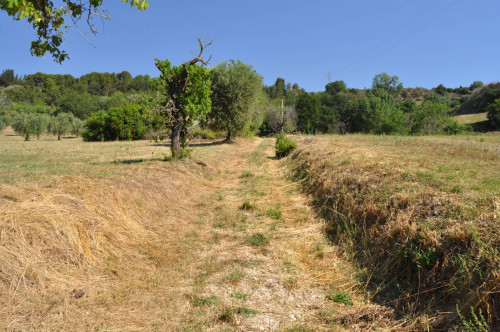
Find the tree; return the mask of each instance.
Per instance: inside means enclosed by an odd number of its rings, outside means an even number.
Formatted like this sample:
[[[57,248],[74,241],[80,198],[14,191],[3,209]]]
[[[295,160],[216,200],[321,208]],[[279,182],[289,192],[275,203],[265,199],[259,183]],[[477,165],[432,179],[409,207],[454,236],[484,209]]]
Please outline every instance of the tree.
[[[308,134],[315,134],[317,131],[320,124],[321,108],[321,104],[318,98],[314,95],[307,93],[302,93],[298,98],[296,106],[297,120],[297,129],[305,132]]]
[[[76,122],[81,121],[75,117],[72,113],[59,113],[56,117],[52,117],[49,123],[48,127],[48,131],[58,137],[58,140],[61,140],[61,136],[72,132],[75,130],[74,126]]]
[[[60,103],[58,108],[58,112],[71,113],[83,120],[87,118],[94,112],[99,111],[99,97],[91,95],[87,93],[83,93],[81,94],[73,91],[61,98]]]
[[[496,130],[500,129],[500,99],[496,99],[487,107],[488,113],[487,112],[487,117],[492,127],[492,129]]]
[[[481,87],[484,85],[482,81],[475,81],[470,85],[469,89],[472,91]]]
[[[70,26],[67,21],[70,20],[79,32],[78,22],[82,17],[86,19],[90,31],[94,34],[98,32],[93,22],[93,17],[98,17],[102,19],[110,19],[110,15],[106,10],[102,8],[103,0],[62,0],[63,5],[57,8],[51,0],[0,0],[0,9],[4,11],[15,20],[21,21],[26,19],[32,26],[38,39],[31,42],[31,54],[40,57],[44,56],[48,51],[52,56],[55,62],[61,63],[68,58],[68,54],[60,48],[64,38],[64,33],[68,30]],[[121,0],[129,3],[140,10],[144,10],[148,8],[149,4],[147,0]]]
[[[41,134],[46,131],[49,120],[49,116],[45,114],[29,113],[22,113],[17,115],[14,119],[12,123],[12,127],[15,132],[25,137],[25,141],[29,141],[32,135],[36,135],[38,140]]]
[[[386,91],[394,95],[395,95],[401,92],[403,88],[403,85],[399,80],[398,76],[391,76],[384,72],[384,73],[379,74],[374,77],[372,85],[372,89],[381,89]]]
[[[255,111],[262,88],[262,82],[263,78],[255,71],[251,65],[247,65],[239,61],[222,62],[216,67],[212,77],[212,112],[211,114],[212,126],[220,129],[224,128],[227,132],[226,140],[230,141],[233,135],[242,131],[251,118],[253,112]]]
[[[4,128],[5,130],[5,128],[9,123],[7,116],[4,115],[0,115],[0,133]]]
[[[198,39],[200,50],[199,55],[191,60],[179,66],[173,66],[168,59],[162,60],[155,59],[156,66],[160,72],[160,79],[157,87],[166,98],[159,103],[158,107],[164,119],[165,125],[171,129],[171,149],[173,158],[178,159],[182,157],[181,145],[183,149],[187,144],[187,140],[188,128],[193,124],[194,120],[205,120],[207,114],[211,109],[212,102],[210,98],[211,90],[211,80],[212,72],[204,66],[207,66],[210,59],[206,61],[202,58],[205,48],[212,44],[212,41],[206,44],[200,39]]]
[[[344,81],[340,80],[341,81],[337,81],[329,83],[325,86],[325,91],[331,94],[332,95],[334,95],[340,92],[345,92],[347,89],[347,87]]]
[[[16,80],[16,78],[14,74],[14,70],[10,69],[6,69],[5,71],[4,69],[0,75],[0,87],[6,87],[15,84]]]
[[[133,140],[140,139],[144,135],[146,127],[144,125],[142,114],[142,106],[137,104],[127,104],[120,107],[113,107],[106,111],[102,110],[92,114],[92,116],[85,121],[83,136],[84,140],[89,141]]]

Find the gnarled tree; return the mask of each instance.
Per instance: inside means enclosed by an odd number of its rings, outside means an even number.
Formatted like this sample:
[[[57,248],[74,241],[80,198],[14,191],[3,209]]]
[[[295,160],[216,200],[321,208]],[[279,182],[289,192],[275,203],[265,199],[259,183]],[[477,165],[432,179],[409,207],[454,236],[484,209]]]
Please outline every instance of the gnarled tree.
[[[173,159],[179,159],[182,155],[181,148],[185,148],[187,144],[187,134],[189,126],[192,126],[195,120],[204,120],[207,114],[211,109],[212,102],[210,98],[211,90],[211,78],[212,72],[206,67],[211,57],[206,62],[203,58],[203,52],[212,42],[204,44],[202,40],[198,39],[200,50],[199,55],[193,59],[179,66],[173,66],[168,59],[162,60],[155,59],[157,67],[161,73],[158,87],[166,98],[158,105],[161,114],[167,127],[171,128],[171,149]]]

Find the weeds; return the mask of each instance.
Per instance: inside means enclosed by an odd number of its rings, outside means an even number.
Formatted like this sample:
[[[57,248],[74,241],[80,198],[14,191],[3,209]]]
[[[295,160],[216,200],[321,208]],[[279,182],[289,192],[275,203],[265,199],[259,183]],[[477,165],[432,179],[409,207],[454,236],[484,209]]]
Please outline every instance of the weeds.
[[[278,220],[282,218],[282,212],[280,210],[271,208],[272,209],[267,210],[266,215],[275,219],[279,219]]]
[[[245,293],[235,292],[237,293],[233,293],[232,296],[239,300],[243,302],[246,302],[248,300],[249,296],[249,294]]]
[[[330,300],[334,301],[336,303],[341,303],[351,307],[352,305],[353,307],[353,303],[351,299],[348,294],[343,292],[338,292],[340,293],[331,294],[327,296],[327,299]]]
[[[244,201],[240,207],[238,208],[241,210],[254,210],[258,208],[253,204],[248,201]]]
[[[245,241],[246,242],[254,246],[262,246],[267,245],[270,241],[268,237],[261,233],[256,233],[246,238]]]
[[[210,306],[216,304],[218,301],[217,297],[214,295],[209,296],[205,297],[200,296],[196,295],[192,295],[191,297],[190,295],[191,302],[196,306]]]
[[[457,303],[456,308],[460,321],[462,329],[466,332],[489,332],[490,328],[483,315],[482,314],[482,310],[479,308],[477,316],[473,307],[471,307],[471,318],[467,319],[461,314]]]
[[[225,322],[229,323],[233,323],[235,319],[235,315],[237,314],[241,314],[246,316],[253,315],[257,314],[259,312],[256,310],[245,307],[226,307],[219,316],[219,320]]]
[[[246,274],[242,271],[238,269],[233,269],[230,273],[226,278],[229,282],[233,283],[237,283],[242,280],[245,275]]]

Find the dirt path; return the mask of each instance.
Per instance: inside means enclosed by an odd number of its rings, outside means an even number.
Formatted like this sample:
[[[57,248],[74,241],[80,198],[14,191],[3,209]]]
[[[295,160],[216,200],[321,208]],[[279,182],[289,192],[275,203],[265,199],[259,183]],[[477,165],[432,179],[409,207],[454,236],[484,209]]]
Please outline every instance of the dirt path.
[[[191,271],[192,291],[190,295],[192,309],[183,321],[189,323],[183,328],[207,330],[237,329],[243,331],[278,331],[290,329],[294,331],[323,330],[364,330],[376,327],[386,328],[386,317],[391,314],[387,309],[364,303],[356,289],[360,288],[353,277],[354,270],[341,258],[339,252],[326,241],[324,222],[316,218],[309,199],[299,192],[298,184],[286,180],[285,163],[274,159],[274,139],[257,139],[253,141],[241,141],[232,147],[233,154],[231,158],[209,163],[218,175],[213,180],[218,185],[204,197],[200,197],[199,208],[199,229],[207,242],[199,253],[202,264]]]

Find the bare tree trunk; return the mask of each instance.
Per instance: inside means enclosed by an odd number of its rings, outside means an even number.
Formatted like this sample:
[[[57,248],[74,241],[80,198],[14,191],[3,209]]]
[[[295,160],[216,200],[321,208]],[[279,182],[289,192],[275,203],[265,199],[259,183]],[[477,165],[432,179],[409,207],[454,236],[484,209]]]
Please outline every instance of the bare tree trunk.
[[[227,142],[231,141],[232,137],[232,133],[230,128],[228,128],[227,132],[226,141],[229,141]]]
[[[180,159],[181,155],[180,134],[180,125],[181,124],[177,123],[172,127],[171,140],[171,146],[172,158],[175,159]]]
[[[58,135],[58,140],[61,140],[61,135]]]

